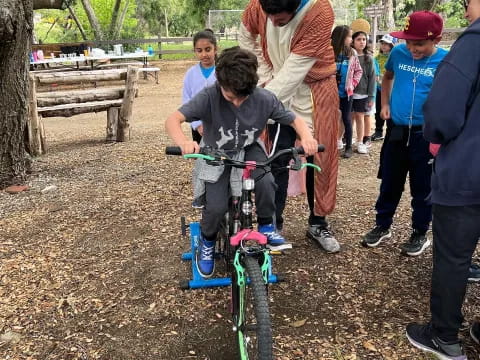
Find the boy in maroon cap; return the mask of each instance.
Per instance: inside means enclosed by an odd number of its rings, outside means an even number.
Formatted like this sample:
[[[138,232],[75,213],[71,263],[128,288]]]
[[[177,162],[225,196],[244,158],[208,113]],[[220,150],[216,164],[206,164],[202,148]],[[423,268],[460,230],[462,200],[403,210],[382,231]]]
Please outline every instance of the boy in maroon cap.
[[[367,247],[377,247],[381,241],[391,237],[390,229],[396,209],[401,198],[408,173],[412,198],[412,232],[408,241],[401,245],[402,254],[410,256],[420,255],[431,243],[425,234],[429,228],[432,216],[431,204],[427,199],[430,192],[431,166],[432,156],[429,151],[429,144],[423,137],[423,126],[424,120],[422,108],[431,87],[436,68],[448,51],[435,47],[441,39],[443,24],[443,20],[438,14],[428,11],[417,11],[407,17],[404,30],[390,33],[394,37],[406,40],[406,44],[401,44],[393,48],[385,67],[385,73],[383,77],[381,98],[382,102],[381,117],[387,121],[387,130],[380,157],[380,166],[378,176],[381,180],[380,193],[376,203],[376,226],[362,238],[362,244]]]

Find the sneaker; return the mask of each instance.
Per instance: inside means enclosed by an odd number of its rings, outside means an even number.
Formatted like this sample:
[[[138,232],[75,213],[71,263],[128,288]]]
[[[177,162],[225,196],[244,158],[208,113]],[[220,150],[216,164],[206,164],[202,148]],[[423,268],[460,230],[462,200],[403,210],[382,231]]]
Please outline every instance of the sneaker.
[[[435,355],[439,360],[467,360],[467,359],[460,341],[449,342],[445,342],[431,333],[430,325],[423,325],[415,323],[407,324],[406,335],[410,343],[417,348]]]
[[[272,224],[269,224],[265,225],[259,225],[258,227],[258,231],[266,236],[268,244],[273,245],[271,246],[276,246],[285,244],[286,240],[285,239],[281,234],[277,232],[274,225]]]
[[[382,227],[377,225],[371,230],[366,234],[363,236],[362,241],[361,240],[362,245],[369,247],[375,247],[379,245],[383,240],[391,238],[392,234],[389,228],[384,228]]]
[[[211,277],[214,271],[215,263],[214,259],[215,245],[215,241],[207,241],[201,237],[199,246],[198,246],[195,254],[196,258],[196,263],[197,269],[201,276],[205,278]]]
[[[346,148],[343,154],[342,155],[343,158],[351,158],[353,155],[353,151],[351,147],[350,148]]]
[[[375,131],[371,136],[371,140],[373,141],[382,140],[384,139],[384,136],[382,131]]]
[[[478,322],[474,322],[470,328],[470,335],[473,341],[478,344],[480,345],[480,323]]]
[[[474,283],[475,282],[479,282],[480,280],[480,266],[472,263],[469,268],[468,282]]]
[[[364,136],[363,140],[363,144],[368,148],[370,148],[372,146],[371,141],[371,137],[369,136]]]
[[[344,144],[342,140],[337,140],[337,148],[338,150],[342,150],[344,148]]]
[[[340,250],[340,246],[330,230],[326,227],[317,225],[310,225],[307,231],[307,236],[318,243],[326,252],[331,253],[335,253]]]
[[[402,254],[410,256],[416,256],[421,254],[432,242],[427,238],[426,234],[423,234],[414,229],[408,241],[401,245],[401,250]]]
[[[368,150],[367,146],[363,143],[358,143],[357,146],[357,152],[360,154],[368,154]]]

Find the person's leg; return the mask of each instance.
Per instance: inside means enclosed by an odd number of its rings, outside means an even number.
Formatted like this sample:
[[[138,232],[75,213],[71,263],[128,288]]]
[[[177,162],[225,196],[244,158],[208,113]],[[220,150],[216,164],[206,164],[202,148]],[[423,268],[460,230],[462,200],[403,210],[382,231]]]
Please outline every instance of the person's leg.
[[[376,102],[375,104],[376,108],[375,119],[375,131],[373,135],[372,134],[372,139],[373,141],[378,140],[380,140],[384,138],[383,133],[383,129],[385,122],[385,120],[381,118],[380,114],[381,112],[381,90],[377,88],[376,98]]]
[[[364,129],[362,142],[366,145],[368,146],[371,140],[370,134],[371,130],[371,124],[372,116],[368,113],[367,112],[364,116]]]
[[[346,97],[344,98],[340,98],[340,106],[342,123],[344,127],[345,131],[345,140],[346,138],[345,152],[349,151],[351,157],[352,141],[352,122],[351,118],[352,100],[351,98]],[[341,140],[341,136],[339,139]]]
[[[257,169],[251,172],[251,176],[255,181],[255,201],[258,220],[259,225],[268,224],[272,224],[275,211],[275,195],[277,187],[272,173],[265,174],[264,169]],[[255,143],[245,148],[245,161],[254,161],[261,162],[266,161],[267,156],[259,144]]]
[[[201,136],[200,134],[197,130],[191,129],[192,134],[192,138],[194,142],[195,140],[199,145],[202,138],[202,134]]]
[[[380,192],[375,206],[376,210],[376,225],[386,229],[390,228],[397,207],[403,192],[408,169],[408,151],[405,145],[402,141],[390,141],[384,143],[382,147],[381,170],[381,179]]]
[[[363,142],[364,124],[364,113],[358,112],[353,112],[352,115],[353,119],[355,123],[356,135],[356,141],[357,145]]]
[[[255,178],[255,201],[257,214],[258,230],[266,236],[270,245],[280,245],[285,243],[285,239],[276,231],[276,227],[273,222],[273,218],[275,214],[275,208],[276,192],[277,186],[272,173],[267,173],[266,175],[263,169],[255,169],[251,175],[254,180]],[[245,149],[245,160],[262,162],[266,160],[267,156],[262,148],[256,143],[255,143]]]
[[[314,138],[321,144],[325,145],[325,151],[314,155],[314,163],[321,167],[321,172],[310,176],[314,186],[307,187],[307,193],[314,194],[313,208],[310,209],[314,218],[321,219],[326,223],[325,217],[334,211],[336,200],[336,193],[338,169],[338,152],[336,149],[336,144],[338,128],[339,106],[338,89],[334,78],[320,82],[320,88],[313,91],[313,95],[315,104],[314,121]],[[327,252],[336,252],[340,250],[340,246],[328,227],[329,226],[309,226],[307,234],[321,245]]]
[[[471,259],[480,235],[480,206],[452,207],[434,204],[433,209],[433,237],[434,241],[433,252],[433,266],[430,304],[432,317],[431,322],[434,335],[445,341],[457,341],[458,331],[464,319],[461,310],[467,285],[468,269],[471,263]]]
[[[410,237],[401,247],[402,254],[412,256],[420,255],[431,243],[426,234],[429,228],[432,217],[431,210],[431,204],[428,199],[431,189],[430,180],[431,182],[432,165],[431,167],[432,156],[429,151],[429,143],[423,137],[423,131],[417,131],[410,134],[408,150],[409,152],[409,169],[410,191],[412,198],[411,202],[412,212],[412,232]]]
[[[411,203],[412,211],[412,227],[421,233],[425,234],[429,228],[432,217],[431,203],[427,199],[431,191],[431,180],[433,156],[429,153],[429,143],[423,137],[423,131],[412,132],[410,136],[409,153],[409,165],[410,189],[412,197]]]
[[[195,255],[196,261],[197,269],[202,276],[206,278],[210,277],[213,273],[214,269],[214,251],[216,238],[220,223],[228,209],[230,174],[230,168],[226,167],[224,172],[220,177],[216,183],[205,183],[205,205],[202,212],[202,217],[200,222],[201,234],[201,238]]]
[[[280,170],[273,170],[272,173],[276,183],[275,202],[276,212],[275,210],[276,226],[280,231],[283,227],[283,213],[286,203],[288,189],[289,175],[289,169],[282,169]],[[296,133],[292,126],[280,125],[280,131],[277,137],[277,131],[279,127],[279,124],[268,125],[269,138],[273,143],[276,139],[276,145],[275,152],[295,146]],[[290,161],[291,157],[287,155],[274,161],[271,165],[272,169],[286,167]]]

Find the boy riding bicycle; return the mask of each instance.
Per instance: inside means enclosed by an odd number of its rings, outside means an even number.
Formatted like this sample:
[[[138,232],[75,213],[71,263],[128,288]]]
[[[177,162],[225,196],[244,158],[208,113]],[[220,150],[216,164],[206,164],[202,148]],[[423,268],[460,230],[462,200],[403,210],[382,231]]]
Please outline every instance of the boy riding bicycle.
[[[195,97],[172,114],[166,121],[166,130],[175,143],[181,148],[183,154],[198,153],[200,148],[198,143],[187,138],[180,127],[183,121],[191,122],[202,118],[204,128],[203,145],[224,151],[246,161],[265,161],[267,157],[263,145],[259,138],[269,119],[285,125],[291,125],[296,131],[300,138],[306,154],[311,155],[317,151],[317,144],[305,122],[286,109],[273,93],[261,88],[256,87],[258,80],[257,71],[258,63],[254,54],[237,46],[223,51],[217,61],[216,67],[217,83],[199,92]],[[202,211],[200,243],[196,253],[196,261],[199,273],[204,277],[211,277],[214,269],[214,251],[216,238],[222,218],[227,211],[230,194],[230,184],[234,185],[235,180],[242,180],[231,167],[207,165],[204,160],[198,160],[196,171],[196,186],[200,181],[203,191],[204,207]],[[255,183],[256,193],[255,197],[257,212],[258,230],[265,235],[271,245],[280,245],[286,240],[276,231],[273,220],[275,212],[275,182],[271,173],[265,174],[263,170],[257,169],[252,174],[254,179],[261,176]]]

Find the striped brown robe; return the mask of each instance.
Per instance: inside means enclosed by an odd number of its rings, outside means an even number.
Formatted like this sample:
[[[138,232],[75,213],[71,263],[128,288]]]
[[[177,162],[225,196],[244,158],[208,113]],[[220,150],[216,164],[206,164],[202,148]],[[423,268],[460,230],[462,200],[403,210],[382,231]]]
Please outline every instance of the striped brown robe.
[[[325,145],[326,149],[324,153],[315,154],[315,161],[322,169],[322,173],[316,173],[315,182],[315,205],[314,209],[315,215],[324,216],[333,212],[335,206],[338,168],[338,154],[337,145],[339,110],[339,102],[338,91],[335,76],[336,68],[333,50],[331,43],[331,30],[333,26],[334,16],[332,8],[328,0],[316,0],[297,28],[291,41],[290,50],[294,53],[301,56],[313,57],[318,59],[303,81],[311,88],[313,107],[313,112],[312,116],[314,129],[314,136],[318,142]],[[266,30],[267,18],[258,0],[251,0],[244,11],[242,21],[247,30],[254,36],[259,35],[263,56],[266,62],[273,68],[267,50]]]

